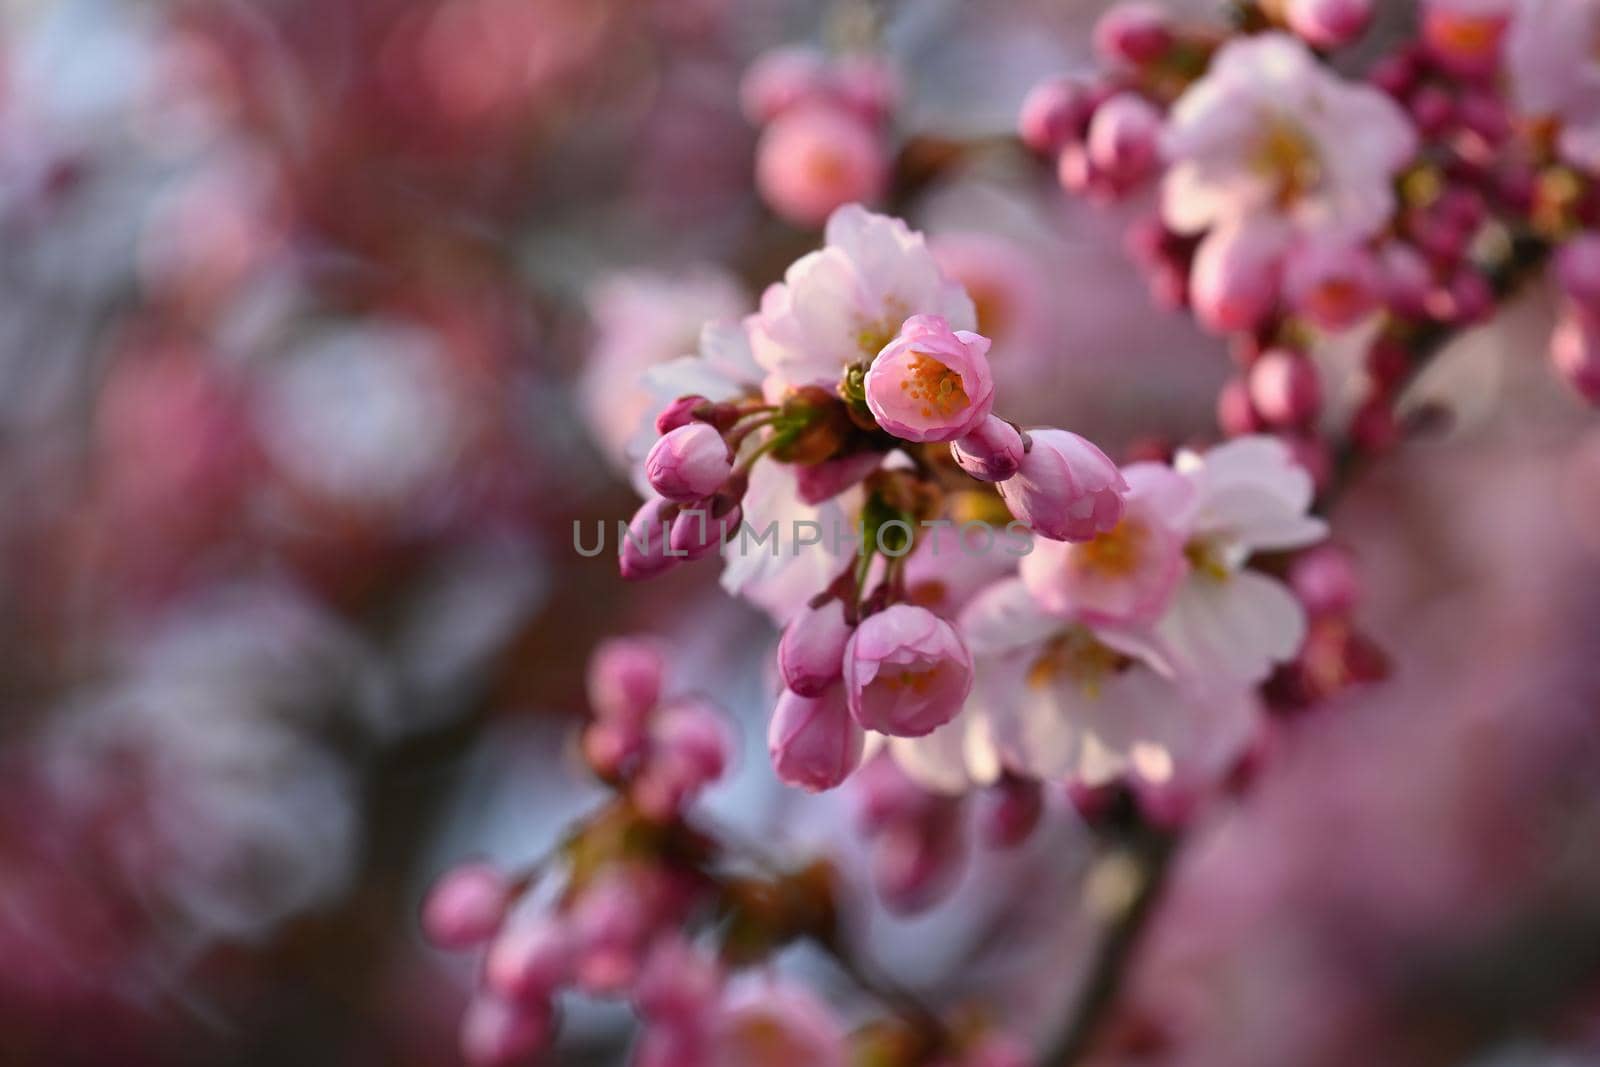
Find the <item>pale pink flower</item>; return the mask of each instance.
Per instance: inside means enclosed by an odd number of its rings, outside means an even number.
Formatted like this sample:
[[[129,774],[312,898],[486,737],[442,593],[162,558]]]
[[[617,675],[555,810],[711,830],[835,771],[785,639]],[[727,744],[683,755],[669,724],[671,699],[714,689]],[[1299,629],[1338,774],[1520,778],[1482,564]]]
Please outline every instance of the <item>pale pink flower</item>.
[[[912,737],[927,734],[956,716],[972,687],[972,660],[952,625],[926,609],[898,603],[862,621],[847,646],[844,675],[850,710],[862,727],[892,736]]]
[[[1123,474],[1129,487],[1122,518],[1114,527],[1083,543],[1039,541],[1020,565],[1021,579],[1041,609],[1095,626],[1139,627],[1153,624],[1167,608],[1186,569],[1183,549],[1196,498],[1192,484],[1163,464],[1141,463],[1124,468]]]
[[[655,443],[645,461],[645,471],[652,488],[666,499],[681,503],[692,503],[707,498],[721,488],[732,472],[733,453],[718,430],[706,422],[691,422],[668,433]]]
[[[1168,226],[1181,233],[1196,233],[1215,227],[1282,217],[1301,230],[1340,225],[1361,236],[1374,235],[1388,223],[1395,210],[1393,179],[1416,153],[1417,134],[1394,101],[1375,88],[1348,82],[1320,63],[1302,41],[1282,33],[1268,33],[1229,42],[1216,54],[1205,77],[1190,87],[1174,105],[1165,131],[1164,150],[1170,165],[1163,190],[1163,213]]]
[[[951,444],[952,457],[960,468],[975,479],[988,482],[1003,482],[1019,472],[1024,456],[1024,446],[1020,432],[1009,422],[990,415],[971,432]]]
[[[780,672],[787,687],[795,693],[807,697],[818,697],[842,677],[845,650],[853,629],[845,620],[843,603],[835,598],[817,608],[808,608],[794,618],[785,630],[779,644],[778,657]]]
[[[1600,174],[1600,8],[1590,0],[1521,0],[1512,19],[1506,49],[1514,97],[1520,109],[1530,115],[1555,118],[1561,122],[1560,152],[1569,163],[1592,174]]]
[[[977,333],[952,330],[946,320],[936,315],[917,315],[905,321],[897,337],[882,349],[868,370],[865,381],[867,403],[881,428],[898,438],[915,442],[948,442],[967,435],[983,423],[993,409],[994,389],[987,357],[990,341]]]
[[[768,375],[764,388],[769,399],[778,399],[791,388],[809,384],[834,389],[848,367],[868,364],[899,332],[906,319],[918,314],[941,315],[952,330],[972,330],[976,316],[968,294],[941,271],[921,234],[912,231],[900,220],[870,213],[856,204],[836,210],[825,229],[825,246],[792,264],[781,281],[764,292],[759,312],[746,321],[754,357]]]
[[[1265,679],[1274,664],[1292,659],[1305,638],[1306,622],[1303,608],[1282,582],[1244,566],[1254,554],[1304,548],[1325,538],[1327,524],[1309,514],[1314,488],[1310,474],[1295,459],[1288,447],[1274,437],[1241,437],[1202,454],[1182,451],[1175,462],[1176,469],[1192,482],[1197,493],[1185,551],[1191,565],[1168,610],[1152,631],[1160,646],[1183,670],[1253,685]]]
[[[861,763],[866,735],[851,713],[843,685],[835,683],[816,697],[808,697],[786,690],[780,696],[769,725],[768,750],[778,778],[787,784],[815,792],[834,788],[843,782]]]
[[[780,217],[794,225],[807,228],[821,225],[836,208],[848,203],[876,201],[882,194],[888,175],[887,150],[879,133],[857,114],[829,104],[809,104],[787,110],[765,129],[756,150],[756,185],[766,203]]]
[[[1115,464],[1094,445],[1078,435],[1063,430],[1045,429],[1030,431],[1031,445],[1017,474],[999,485],[999,491],[1013,514],[1043,538],[1062,541],[1086,541],[1115,527],[1123,512],[1122,497],[1128,488]]]

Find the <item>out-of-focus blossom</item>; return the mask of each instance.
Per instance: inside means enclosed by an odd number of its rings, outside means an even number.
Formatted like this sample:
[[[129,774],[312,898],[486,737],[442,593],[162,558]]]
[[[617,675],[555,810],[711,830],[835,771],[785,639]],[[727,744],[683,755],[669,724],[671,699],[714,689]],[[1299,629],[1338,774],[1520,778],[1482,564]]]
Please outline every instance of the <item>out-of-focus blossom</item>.
[[[1430,56],[1447,70],[1461,77],[1483,79],[1492,76],[1500,66],[1503,39],[1516,0],[1424,0],[1421,12],[1422,38]]]
[[[1169,164],[1161,199],[1166,223],[1179,232],[1192,233],[1218,226],[1253,225],[1279,217],[1309,232],[1337,225],[1365,237],[1380,231],[1395,211],[1393,177],[1416,154],[1417,136],[1407,119],[1387,96],[1369,87],[1348,82],[1321,66],[1302,42],[1282,34],[1270,33],[1228,43],[1217,53],[1206,76],[1189,88],[1173,107],[1163,145]],[[1348,137],[1353,128],[1363,131],[1359,138]]]
[[[1289,27],[1313,45],[1322,48],[1339,48],[1354,42],[1366,32],[1372,20],[1374,12],[1374,0],[1288,0],[1286,14]]]
[[[1560,124],[1559,144],[1563,158],[1591,174],[1600,173],[1600,60],[1594,43],[1600,39],[1600,11],[1584,0],[1521,0],[1513,14],[1506,43],[1507,65],[1517,106],[1529,115],[1556,119]]]
[[[757,149],[756,176],[762,196],[778,215],[797,226],[810,227],[821,225],[834,210],[847,203],[876,201],[882,193],[888,175],[888,162],[878,133],[856,115],[833,106],[815,105],[788,110],[766,127]]]

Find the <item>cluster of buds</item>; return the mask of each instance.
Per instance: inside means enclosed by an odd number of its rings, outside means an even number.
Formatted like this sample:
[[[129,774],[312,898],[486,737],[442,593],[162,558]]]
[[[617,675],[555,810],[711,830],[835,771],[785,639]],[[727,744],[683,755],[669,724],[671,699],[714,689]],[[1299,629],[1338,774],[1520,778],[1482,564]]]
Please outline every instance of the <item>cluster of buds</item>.
[[[889,124],[898,96],[897,78],[881,57],[860,53],[831,58],[812,48],[787,47],[763,55],[747,71],[740,91],[747,118],[762,129],[756,163],[756,186],[768,206],[782,219],[802,228],[818,227],[837,207],[850,202],[875,202],[885,193],[891,170]]]
[[[1323,544],[1306,551],[1291,563],[1288,574],[1289,585],[1308,613],[1308,637],[1295,660],[1280,667],[1265,686],[1269,705],[1274,711],[1288,715],[1324,703],[1355,687],[1380,681],[1389,675],[1389,660],[1375,642],[1360,630],[1354,618],[1362,597],[1359,569],[1349,550],[1336,544]]]
[[[1010,1046],[991,1032],[958,1035],[917,1030],[928,1021],[891,1015],[859,1034],[850,1034],[824,1002],[766,966],[774,952],[798,938],[809,938],[829,952],[845,952],[835,904],[834,876],[826,863],[756,876],[747,872],[753,864],[767,870],[769,859],[734,854],[731,844],[692,826],[689,807],[698,787],[716,778],[727,756],[721,726],[700,721],[704,705],[662,700],[665,658],[656,641],[621,637],[599,648],[590,663],[589,689],[596,719],[586,728],[581,746],[593,770],[615,791],[614,799],[571,829],[552,858],[518,875],[481,860],[459,865],[439,880],[423,905],[422,928],[440,949],[482,952],[479,984],[463,1018],[462,1049],[473,1067],[509,1067],[537,1057],[557,1036],[557,998],[566,993],[629,1002],[641,1025],[630,1061],[637,1067],[696,1067],[703,1064],[764,1064],[773,1067],[846,1067],[854,1049],[897,1033],[888,1067],[986,1067],[990,1063],[1025,1066],[1026,1058],[993,1059]],[[929,797],[903,781],[892,800],[884,787],[875,792],[874,832],[903,838],[914,821],[921,827],[921,854],[906,840],[884,849],[895,899],[923,898],[949,883],[932,868],[946,852],[958,804]]]

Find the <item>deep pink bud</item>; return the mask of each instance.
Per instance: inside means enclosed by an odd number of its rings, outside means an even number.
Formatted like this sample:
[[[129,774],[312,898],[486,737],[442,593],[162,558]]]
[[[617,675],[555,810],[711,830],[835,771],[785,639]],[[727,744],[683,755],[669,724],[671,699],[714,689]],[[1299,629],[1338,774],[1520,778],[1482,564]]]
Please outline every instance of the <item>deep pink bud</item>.
[[[958,715],[974,682],[971,656],[952,626],[927,609],[905,604],[896,604],[862,621],[847,646],[844,675],[850,710],[862,727],[893,736],[924,736]]]
[[[1081,137],[1094,109],[1094,92],[1084,84],[1071,78],[1059,77],[1043,82],[1033,88],[1024,99],[1019,118],[1019,135],[1028,148],[1043,155],[1054,154],[1068,143]]]
[[[732,472],[733,454],[722,436],[711,424],[692,422],[669,432],[654,444],[645,461],[645,473],[652,487],[666,499],[679,503],[693,503],[709,497],[722,487]]]
[[[621,870],[607,875],[584,888],[572,906],[569,915],[573,940],[575,978],[579,987],[592,994],[615,995],[633,984],[642,966],[644,946],[654,918],[649,914],[641,879]]]
[[[1338,48],[1352,43],[1363,35],[1371,24],[1373,13],[1373,0],[1289,0],[1287,7],[1287,20],[1291,29],[1314,46],[1326,49]]]
[[[1043,789],[1038,781],[1008,775],[982,794],[981,829],[984,840],[995,847],[1008,848],[1020,844],[1030,836],[1041,820],[1044,807]]]
[[[714,1005],[721,991],[723,979],[722,969],[714,957],[699,950],[679,934],[671,933],[659,937],[647,956],[632,991],[633,1002],[640,1015],[650,1021],[667,1025],[690,1026],[697,1024]]]
[[[1098,21],[1093,32],[1094,45],[1100,56],[1109,62],[1141,66],[1161,59],[1173,46],[1173,36],[1167,13],[1160,4],[1132,0],[1114,5]]]
[[[1248,226],[1239,229],[1216,231],[1207,236],[1197,250],[1190,278],[1190,299],[1199,322],[1207,329],[1219,333],[1253,330],[1275,310],[1281,286],[1284,243],[1282,235],[1267,227]]]
[[[1586,312],[1600,317],[1600,234],[1583,233],[1564,243],[1556,253],[1555,264],[1556,277],[1565,295]]]
[[[698,700],[682,700],[662,709],[652,724],[650,756],[643,771],[634,780],[630,794],[636,806],[650,818],[665,820],[674,817],[706,786],[723,775],[732,751],[732,741],[724,718],[715,707]]]
[[[1376,310],[1383,292],[1383,278],[1375,256],[1364,244],[1337,236],[1308,239],[1290,255],[1285,273],[1284,289],[1288,302],[1301,316],[1324,330],[1341,331],[1356,325]]]
[[[740,85],[740,101],[745,114],[755,125],[766,125],[783,112],[798,104],[815,98],[825,90],[827,79],[827,66],[825,57],[815,49],[807,47],[785,47],[766,52],[755,60],[747,70]]]
[[[1013,477],[1020,469],[1025,454],[1022,435],[1011,423],[991,415],[971,433],[951,444],[952,456],[959,467],[973,478],[986,482],[1001,482]]]
[[[1557,326],[1551,341],[1551,358],[1560,375],[1591,404],[1600,404],[1600,318],[1579,312],[1564,316]]]
[[[587,694],[592,711],[597,718],[640,727],[660,700],[665,672],[665,658],[660,643],[650,638],[619,637],[605,640],[595,650],[589,659],[587,673]]]
[[[900,94],[899,79],[893,67],[881,55],[866,53],[856,53],[839,58],[835,63],[831,78],[832,90],[840,102],[870,122],[877,124],[886,121],[898,102]]]
[[[1468,89],[1462,93],[1459,103],[1459,119],[1466,128],[1492,144],[1501,143],[1513,130],[1512,114],[1507,102],[1499,90],[1481,89]]]
[[[865,377],[866,401],[880,427],[894,436],[912,442],[948,442],[966,435],[982,424],[992,409],[995,390],[987,356],[990,340],[970,331],[952,331],[944,317],[920,314],[906,320],[899,333],[875,358]]]
[[[834,599],[818,608],[806,608],[787,626],[780,641],[778,655],[780,672],[788,689],[803,697],[818,697],[842,677],[844,652],[853,628],[845,621],[843,602]]]
[[[1439,86],[1428,84],[1418,89],[1409,99],[1408,110],[1419,131],[1426,137],[1436,137],[1444,133],[1456,120],[1455,99]]]
[[[1285,349],[1273,349],[1262,355],[1252,366],[1249,376],[1250,397],[1254,408],[1268,423],[1279,427],[1301,425],[1315,418],[1321,408],[1321,390],[1317,368],[1305,354]]]
[[[1356,445],[1365,451],[1376,454],[1387,451],[1400,441],[1401,430],[1395,416],[1392,404],[1383,395],[1373,395],[1364,400],[1352,417],[1348,435]]]
[[[661,498],[655,498],[645,502],[631,520],[620,547],[619,570],[625,580],[643,580],[658,576],[684,561],[684,556],[673,552],[670,546],[671,519],[675,516],[678,505]]]
[[[764,132],[757,147],[756,184],[765,202],[779,216],[794,225],[806,228],[820,226],[836,208],[851,202],[873,202],[882,194],[888,175],[888,157],[880,135],[854,113],[829,105],[809,105],[784,112]]]
[[[696,421],[696,411],[708,410],[712,404],[707,398],[696,395],[685,395],[671,402],[657,417],[655,425],[658,433],[664,436]]]
[[[1292,563],[1289,573],[1291,587],[1308,612],[1315,615],[1344,615],[1353,610],[1361,596],[1360,578],[1353,557],[1348,550],[1338,545],[1324,544],[1315,547],[1299,555]]]
[[[1097,108],[1090,123],[1086,148],[1089,160],[1099,173],[1121,190],[1125,190],[1143,181],[1154,173],[1159,161],[1158,141],[1163,122],[1162,114],[1143,97],[1131,92],[1122,92],[1108,99]]]
[[[553,1006],[547,1002],[535,1004],[513,1004],[494,997],[478,996],[471,1001],[463,1017],[461,1035],[462,1056],[471,1067],[516,1067],[541,1051],[552,1041],[555,1029],[555,1014]]]
[[[504,925],[489,947],[484,964],[484,985],[505,1001],[520,1004],[536,1004],[548,1002],[571,975],[574,962],[574,942],[570,930],[552,915],[541,913],[514,917]]]
[[[999,492],[1014,515],[1042,537],[1063,541],[1087,541],[1114,528],[1123,514],[1123,499],[1128,487],[1116,465],[1104,453],[1081,436],[1059,429],[1030,430],[1031,445],[1017,474],[999,485]]]
[[[512,887],[502,872],[491,864],[480,862],[461,864],[444,875],[430,891],[423,905],[421,924],[425,935],[436,947],[456,950],[477,947],[494,935],[503,921],[512,897]]]
[[[1398,315],[1411,318],[1418,318],[1427,314],[1428,297],[1435,284],[1432,269],[1426,258],[1411,245],[1393,240],[1385,245],[1380,253],[1384,282],[1385,303]]]
[[[777,777],[786,784],[814,792],[831,789],[841,784],[860,764],[864,746],[864,733],[851,714],[843,686],[836,684],[817,697],[805,697],[786,690],[779,698],[769,726],[768,748]]]
[[[672,552],[692,561],[709,556],[738,531],[743,518],[742,508],[740,504],[723,496],[681,508],[672,525],[669,542]]]
[[[1216,415],[1219,427],[1225,435],[1231,438],[1260,432],[1266,424],[1255,408],[1251,398],[1249,385],[1245,377],[1233,377],[1224,384],[1218,394]]]

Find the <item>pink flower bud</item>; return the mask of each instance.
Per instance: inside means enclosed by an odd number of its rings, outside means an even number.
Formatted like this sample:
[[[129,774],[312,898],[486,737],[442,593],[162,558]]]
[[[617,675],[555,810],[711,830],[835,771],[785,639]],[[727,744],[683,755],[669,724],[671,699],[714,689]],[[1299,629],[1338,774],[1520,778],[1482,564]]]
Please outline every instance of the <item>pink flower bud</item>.
[[[574,945],[571,933],[566,926],[551,915],[541,914],[515,917],[504,926],[489,947],[484,964],[484,985],[502,1000],[518,1004],[536,1004],[549,1001],[571,975],[574,961]]]
[[[653,489],[668,500],[686,504],[706,499],[722,487],[732,473],[733,453],[719,432],[707,423],[693,422],[671,431],[656,442],[645,460],[645,473]]]
[[[1327,49],[1339,48],[1352,43],[1361,37],[1371,24],[1373,13],[1373,0],[1289,0],[1286,13],[1289,26],[1297,34],[1316,47]]]
[[[834,106],[809,105],[784,112],[764,131],[757,148],[756,183],[765,202],[777,215],[794,225],[807,228],[821,225],[836,208],[849,203],[874,201],[881,195],[889,173],[886,150],[878,134],[856,115]]]
[[[1551,341],[1551,357],[1559,374],[1590,403],[1600,405],[1600,319],[1580,312],[1567,315],[1558,323]]]
[[[866,401],[879,425],[890,434],[912,442],[944,442],[963,437],[983,423],[992,409],[994,389],[987,356],[989,339],[968,331],[953,331],[941,316],[919,315],[905,321],[898,336],[877,355],[865,378]]]
[[[815,49],[807,47],[784,47],[767,52],[757,58],[746,71],[740,86],[741,105],[747,118],[756,125],[765,125],[793,106],[816,97],[824,91],[827,81],[827,64],[824,56]]]
[[[883,457],[879,452],[868,451],[807,466],[798,466],[794,468],[798,496],[803,503],[814,506],[825,502],[858,484],[881,465]]]
[[[1002,482],[1014,476],[1020,470],[1024,456],[1023,439],[1015,426],[991,414],[972,432],[951,444],[952,456],[959,467],[973,478],[986,482]]]
[[[842,677],[844,652],[853,630],[845,620],[843,603],[835,598],[818,608],[805,608],[786,628],[779,644],[778,657],[780,672],[787,687],[802,697],[817,697]]]
[[[657,417],[655,425],[658,433],[664,436],[696,421],[696,412],[709,410],[712,404],[707,398],[696,395],[687,395],[678,398],[670,403]]]
[[[1384,246],[1380,254],[1384,283],[1384,299],[1389,308],[1401,317],[1419,318],[1426,315],[1428,296],[1434,285],[1433,271],[1426,258],[1412,246],[1398,241],[1392,241]]]
[[[685,700],[670,705],[659,713],[652,725],[651,754],[644,769],[634,780],[630,794],[636,806],[648,817],[661,821],[675,817],[707,785],[720,778],[726,769],[732,750],[732,740],[722,715],[711,705],[695,700]]]
[[[1315,418],[1321,408],[1321,391],[1317,368],[1305,354],[1285,349],[1273,349],[1262,355],[1251,368],[1249,379],[1250,398],[1255,409],[1270,424],[1276,426],[1292,426],[1304,424]]]
[[[660,643],[650,638],[620,637],[604,640],[595,650],[589,659],[587,671],[587,694],[592,711],[597,718],[640,727],[660,700],[665,670],[665,658]]]
[[[1218,394],[1216,415],[1219,427],[1225,435],[1231,438],[1260,432],[1267,425],[1256,410],[1250,395],[1250,386],[1244,377],[1233,377],[1224,384]]]
[[[469,1004],[462,1021],[461,1048],[463,1057],[471,1067],[516,1067],[546,1048],[554,1036],[555,1014],[553,1006],[547,1002],[536,1004],[512,1004],[498,998],[477,996]]]
[[[831,79],[833,91],[840,102],[871,123],[878,124],[887,120],[898,102],[900,94],[899,80],[893,67],[880,54],[856,53],[840,58],[835,64]]]
[[[674,933],[661,936],[650,950],[632,991],[633,1003],[642,1017],[653,1022],[686,1027],[698,1025],[714,1006],[722,987],[723,973],[715,958],[697,949],[680,935]]]
[[[596,775],[605,780],[614,780],[629,773],[629,768],[637,763],[646,745],[646,736],[640,726],[609,721],[598,721],[591,724],[583,731],[580,742],[581,751],[586,764]]]
[[[1197,250],[1190,278],[1190,299],[1199,323],[1215,333],[1253,330],[1273,312],[1277,303],[1281,284],[1284,244],[1282,236],[1269,227],[1248,227],[1216,231],[1206,237]]]
[[[1107,100],[1097,108],[1089,126],[1087,149],[1089,161],[1103,177],[1120,190],[1126,190],[1142,182],[1153,174],[1159,162],[1158,141],[1163,122],[1161,113],[1144,98],[1133,92],[1121,92]]]
[[[1043,813],[1044,803],[1043,791],[1039,781],[1007,776],[982,794],[983,804],[980,825],[984,840],[995,847],[1008,848],[1024,842],[1039,824]]]
[[[862,727],[893,736],[924,736],[958,715],[971,689],[973,678],[972,658],[951,625],[927,609],[898,603],[862,621],[847,646],[844,675],[850,710]]]
[[[851,715],[843,686],[835,685],[816,698],[802,696],[787,690],[780,696],[769,726],[768,748],[777,777],[786,784],[818,793],[839,786],[860,765],[864,744],[864,732]]]
[[[1116,465],[1101,451],[1081,436],[1055,428],[1030,431],[1031,445],[1016,476],[999,484],[999,492],[1014,515],[1042,537],[1063,541],[1087,541],[1114,528],[1123,514],[1123,497],[1128,487]]]
[[[1587,313],[1600,317],[1600,235],[1584,232],[1560,246],[1555,259],[1555,275],[1565,295]]]
[[[1019,135],[1028,148],[1042,155],[1049,155],[1057,152],[1068,143],[1080,138],[1094,110],[1094,92],[1082,82],[1060,76],[1038,84],[1025,97],[1019,117]]]
[[[662,574],[684,561],[684,556],[674,553],[670,546],[671,519],[676,515],[677,505],[662,498],[655,498],[645,502],[631,520],[620,547],[619,570],[625,580],[645,580]]]
[[[588,993],[599,995],[615,995],[630,987],[638,976],[643,960],[644,947],[652,924],[643,892],[642,880],[621,870],[606,875],[585,888],[571,907],[569,915],[573,940],[575,980],[578,986]]]
[[[487,863],[474,862],[460,865],[444,875],[428,894],[423,906],[421,921],[423,933],[438,948],[457,950],[475,947],[487,941],[499,929],[511,901],[512,887],[499,869]]]
[[[1140,66],[1160,60],[1171,48],[1174,42],[1166,11],[1158,3],[1131,1],[1116,4],[1101,17],[1093,31],[1094,46],[1101,57],[1108,62]]]
[[[1383,279],[1374,255],[1362,244],[1339,236],[1311,238],[1290,254],[1283,286],[1289,303],[1303,317],[1324,330],[1341,331],[1354,326],[1377,309],[1383,288]]]
[[[1314,615],[1344,615],[1353,610],[1361,597],[1360,577],[1350,551],[1336,545],[1324,544],[1304,552],[1293,561],[1289,573],[1291,587],[1308,612]]]
[[[669,541],[672,552],[692,561],[700,559],[713,553],[739,530],[744,515],[740,504],[724,495],[681,509],[672,524]]]

